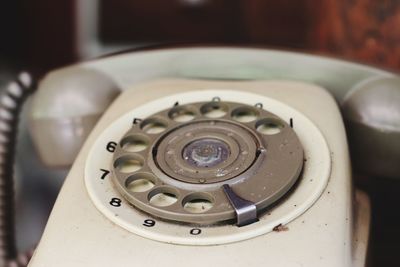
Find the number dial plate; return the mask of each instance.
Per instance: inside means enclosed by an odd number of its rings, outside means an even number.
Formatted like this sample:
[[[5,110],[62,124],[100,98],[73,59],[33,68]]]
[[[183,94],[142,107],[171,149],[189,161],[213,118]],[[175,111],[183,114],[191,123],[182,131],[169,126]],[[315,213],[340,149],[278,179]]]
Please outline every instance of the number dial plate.
[[[260,95],[236,91],[220,90],[207,90],[178,94],[152,101],[136,108],[118,119],[102,132],[89,153],[85,168],[85,181],[88,192],[96,207],[108,218],[122,227],[138,235],[155,240],[170,243],[192,245],[213,245],[234,242],[247,239],[270,232],[277,224],[286,224],[306,211],[320,196],[327,184],[330,173],[330,153],[324,138],[316,126],[307,118],[303,114],[280,102]],[[224,101],[238,102],[249,105],[260,103],[270,111],[289,123],[291,118],[294,123],[294,128],[304,148],[304,155],[307,160],[304,166],[302,175],[296,189],[281,203],[275,207],[271,211],[260,217],[258,222],[244,227],[239,227],[230,224],[205,227],[173,223],[161,220],[144,213],[130,205],[118,192],[114,187],[109,175],[104,170],[109,171],[114,152],[107,149],[110,142],[118,142],[131,127],[134,118],[145,118],[161,110],[169,108],[179,99],[182,104],[203,101],[208,101],[216,96],[220,97]],[[120,205],[115,203],[120,202],[115,199],[121,199]]]
[[[167,220],[186,223],[213,224],[236,219],[235,210],[230,204],[221,185],[227,184],[242,198],[255,204],[260,215],[269,206],[280,199],[297,181],[303,165],[303,149],[293,129],[281,119],[267,111],[253,106],[219,100],[217,101],[192,103],[188,105],[180,105],[153,114],[140,125],[134,125],[125,135],[114,153],[114,167],[122,160],[137,157],[143,159],[141,167],[134,172],[120,172],[118,168],[113,168],[113,177],[117,190],[134,206],[148,213]],[[225,143],[226,158],[215,166],[201,167],[184,159],[184,152],[187,147],[203,140],[212,140],[220,145]],[[173,196],[174,202],[169,202],[162,206],[152,204],[152,196],[166,189]],[[185,207],[188,199],[207,200],[210,206],[193,212]],[[146,139],[147,147],[137,152],[131,152],[125,147],[129,140],[140,140]],[[132,190],[132,182],[145,177],[155,186],[146,190]],[[146,134],[146,122],[154,123],[157,121],[164,126],[164,130],[156,134]],[[263,134],[257,131],[257,125],[264,125],[265,121],[280,129],[273,134]],[[192,114],[190,121],[179,122],[170,117],[176,110]],[[212,113],[223,107],[223,113],[217,118],[209,118],[204,112],[210,105]],[[237,121],[248,114],[253,117],[245,123]],[[205,150],[212,151],[207,145]],[[245,114],[239,118],[238,114]]]

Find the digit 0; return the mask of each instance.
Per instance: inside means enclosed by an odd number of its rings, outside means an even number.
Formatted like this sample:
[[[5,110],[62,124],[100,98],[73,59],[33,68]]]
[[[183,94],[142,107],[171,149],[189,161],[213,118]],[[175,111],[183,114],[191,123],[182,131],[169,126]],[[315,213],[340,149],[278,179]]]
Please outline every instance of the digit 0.
[[[197,235],[201,234],[202,230],[201,232],[201,229],[197,228],[194,228],[190,230],[190,234],[193,235]]]

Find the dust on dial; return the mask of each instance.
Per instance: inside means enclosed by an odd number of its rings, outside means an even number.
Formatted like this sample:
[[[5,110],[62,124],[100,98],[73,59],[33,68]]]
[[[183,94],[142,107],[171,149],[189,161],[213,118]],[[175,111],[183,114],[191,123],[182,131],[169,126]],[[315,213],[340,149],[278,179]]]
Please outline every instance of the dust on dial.
[[[256,222],[266,209],[286,194],[298,179],[303,165],[303,150],[297,135],[287,123],[277,116],[263,109],[261,105],[252,106],[234,102],[221,101],[218,97],[209,102],[199,102],[176,106],[156,113],[133,126],[122,138],[113,155],[112,172],[113,183],[122,196],[136,208],[148,214],[173,222],[203,224],[214,224],[227,221],[235,221],[237,225],[242,226]]]

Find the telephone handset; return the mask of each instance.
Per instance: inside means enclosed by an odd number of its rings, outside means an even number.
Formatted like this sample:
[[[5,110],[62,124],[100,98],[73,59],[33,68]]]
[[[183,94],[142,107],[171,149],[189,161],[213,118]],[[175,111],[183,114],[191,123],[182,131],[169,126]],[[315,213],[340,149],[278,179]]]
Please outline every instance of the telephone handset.
[[[49,165],[68,165],[76,158],[55,205],[40,243],[29,266],[125,266],[134,265],[193,266],[216,265],[253,266],[267,265],[280,266],[364,266],[367,252],[370,209],[367,195],[351,187],[351,172],[345,131],[337,103],[325,89],[333,90],[337,99],[344,99],[346,122],[350,127],[350,134],[357,134],[362,137],[354,143],[353,153],[357,153],[369,134],[380,127],[379,119],[360,106],[376,88],[383,87],[382,91],[391,93],[385,104],[398,112],[391,101],[399,95],[398,78],[386,72],[350,63],[310,56],[257,49],[221,48],[191,48],[141,52],[96,60],[59,70],[49,74],[41,83],[32,103],[31,133],[43,161]],[[367,150],[379,145],[380,156],[388,145],[382,137],[396,138],[398,134],[398,122],[387,115],[384,119],[386,132],[376,133],[379,143],[362,148]],[[400,151],[392,146],[385,158],[386,168],[381,172],[385,177],[400,174],[394,160]],[[362,168],[367,172],[373,173],[380,168]],[[385,95],[377,95],[381,101]],[[364,155],[369,161],[372,155]]]

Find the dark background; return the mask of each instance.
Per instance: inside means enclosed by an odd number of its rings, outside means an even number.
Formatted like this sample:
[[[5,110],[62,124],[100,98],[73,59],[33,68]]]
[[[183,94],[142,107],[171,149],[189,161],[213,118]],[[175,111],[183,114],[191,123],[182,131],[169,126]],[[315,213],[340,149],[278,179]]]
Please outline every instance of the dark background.
[[[285,49],[291,49],[309,52],[327,54],[396,69],[400,68],[400,2],[395,0],[383,0],[379,1],[367,0],[282,0],[278,1],[266,0],[171,0],[167,1],[159,0],[140,1],[128,0],[99,0],[99,40],[105,43],[143,44],[174,43],[204,43],[254,45]],[[0,56],[17,60],[24,66],[28,66],[43,71],[80,60],[77,37],[79,0],[13,0],[0,3]]]
[[[99,0],[98,41],[102,46],[121,44],[125,47],[137,47],[146,44],[203,43],[259,46],[333,56],[361,62],[396,71],[400,70],[400,1],[392,0],[299,0],[295,1],[291,0],[152,0],[141,1],[127,0]],[[104,54],[106,50],[95,51],[85,56],[80,52],[85,44],[78,39],[79,0],[72,1],[62,0],[15,0],[0,2],[0,87],[20,69],[27,69],[39,76],[50,69]],[[370,246],[371,266],[400,266],[396,255],[400,248],[399,211],[397,205],[400,201],[400,182],[393,180],[383,180],[378,177],[357,177],[355,183],[370,194],[373,209],[371,241]]]

